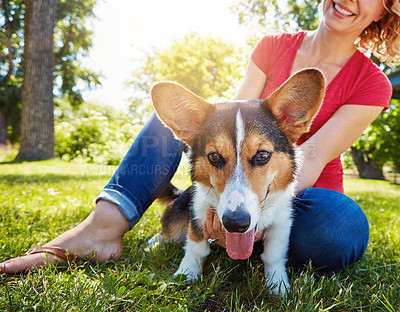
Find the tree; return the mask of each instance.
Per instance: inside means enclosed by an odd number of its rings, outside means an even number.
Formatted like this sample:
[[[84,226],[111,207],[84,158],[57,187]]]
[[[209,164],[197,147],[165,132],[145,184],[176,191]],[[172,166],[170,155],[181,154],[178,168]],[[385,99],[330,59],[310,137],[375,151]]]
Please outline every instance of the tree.
[[[23,72],[22,103],[22,130],[20,151],[16,159],[33,160],[39,160],[48,159],[54,157],[54,122],[53,109],[54,105],[53,98],[53,67],[54,63],[53,54],[53,35],[57,4],[57,0],[45,0],[41,1],[27,0],[26,6],[25,23],[24,57]]]
[[[92,32],[87,29],[87,20],[94,17],[93,9],[96,4],[97,0],[58,0],[57,11],[54,32],[54,62],[53,66],[54,90],[57,105],[57,99],[64,97],[75,107],[79,106],[83,101],[81,93],[82,88],[89,87],[99,84],[98,74],[80,66],[79,58],[87,55],[91,46],[91,40]],[[4,23],[0,28],[0,45],[5,48],[0,49],[0,116],[5,116],[7,124],[0,121],[0,133],[6,133],[10,136],[8,138],[12,143],[19,142],[20,136],[22,69],[24,32],[23,23],[25,18],[26,0],[1,0],[0,9],[0,18]]]
[[[190,33],[183,38],[175,41],[167,48],[154,51],[147,56],[142,66],[135,71],[133,79],[128,84],[136,95],[132,98],[131,112],[138,122],[142,122],[152,109],[149,100],[148,92],[153,84],[158,81],[167,80],[178,82],[198,95],[206,99],[213,101],[231,98],[236,89],[245,69],[247,59],[239,49],[218,39],[211,37],[203,37],[196,33]]]

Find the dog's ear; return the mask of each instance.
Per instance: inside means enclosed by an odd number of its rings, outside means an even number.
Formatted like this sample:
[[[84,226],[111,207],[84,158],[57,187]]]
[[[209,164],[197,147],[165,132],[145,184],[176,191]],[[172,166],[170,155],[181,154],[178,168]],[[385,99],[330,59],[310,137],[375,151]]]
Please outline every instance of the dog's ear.
[[[202,125],[208,110],[212,105],[179,84],[171,82],[161,82],[154,85],[151,90],[151,95],[152,101],[158,115],[165,124],[172,129],[177,137],[191,146],[196,136]]]
[[[305,69],[294,74],[279,88],[266,99],[261,105],[268,105],[279,124],[281,129],[286,135],[292,144],[296,142],[302,134],[308,130],[313,118],[318,111],[323,99],[325,86],[325,80],[322,73],[316,69]]]

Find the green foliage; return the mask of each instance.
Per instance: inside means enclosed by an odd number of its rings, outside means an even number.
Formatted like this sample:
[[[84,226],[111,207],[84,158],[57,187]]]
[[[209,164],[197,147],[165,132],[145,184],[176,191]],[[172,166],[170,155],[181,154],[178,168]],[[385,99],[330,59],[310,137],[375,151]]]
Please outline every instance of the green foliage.
[[[143,112],[149,111],[148,92],[155,82],[166,80],[178,82],[201,97],[209,100],[226,99],[232,97],[236,89],[245,69],[247,60],[243,57],[243,53],[237,48],[218,39],[211,37],[203,37],[196,33],[190,33],[183,38],[172,42],[171,45],[164,49],[154,51],[148,55],[141,68],[137,69],[134,74],[133,80],[128,83],[135,93],[132,103],[131,111],[139,120],[143,116]]]
[[[390,165],[398,172],[400,172],[400,121],[399,123],[400,115],[400,100],[393,99],[390,105],[390,109],[384,112],[370,125],[359,139],[354,145],[355,148],[367,158],[374,159],[383,166],[385,164]]]
[[[319,24],[318,12],[318,8],[320,1],[310,0],[299,1],[295,0],[288,0],[289,11],[286,16],[285,20],[288,21],[294,20],[296,24],[295,29],[300,30],[312,30],[317,28]]]
[[[22,69],[23,37],[23,24],[25,8],[25,0],[16,0],[14,1],[2,1],[0,7],[0,16],[3,20],[3,24],[0,28],[0,46],[3,47],[0,51],[0,110],[6,114],[7,120],[7,131],[9,134],[9,140],[12,144],[18,142],[20,137],[20,122],[21,106],[20,101],[21,97],[22,75]]]
[[[245,261],[232,261],[224,250],[215,248],[205,262],[200,280],[197,284],[187,287],[184,281],[172,276],[183,256],[182,245],[166,244],[152,250],[147,250],[147,240],[161,228],[159,219],[164,206],[154,202],[134,229],[125,235],[122,260],[99,265],[83,261],[77,266],[64,266],[64,271],[58,272],[53,268],[40,269],[36,272],[20,276],[0,278],[0,311],[214,311],[300,311],[388,311],[398,311],[400,307],[400,234],[399,230],[400,214],[398,203],[400,199],[400,186],[385,181],[345,180],[345,188],[349,195],[361,205],[370,221],[370,241],[368,249],[362,260],[336,275],[321,275],[309,265],[299,269],[288,267],[292,291],[283,300],[270,297],[263,274],[263,265],[257,256]],[[53,160],[18,164],[0,164],[0,262],[22,254],[31,247],[43,244],[74,226],[90,212],[93,206],[93,199],[113,174],[116,167],[61,162]],[[188,181],[187,172],[178,169],[178,178],[173,182],[182,187],[186,186]]]
[[[13,75],[20,76],[22,75],[21,57],[23,52],[23,41],[24,37],[23,32],[25,8],[25,0],[5,0],[1,1],[0,10],[0,17],[2,21],[2,25],[0,28],[0,46],[3,47],[0,51],[0,75],[7,80]]]
[[[264,33],[268,30],[279,31],[312,30],[317,28],[319,22],[318,11],[319,1],[307,0],[290,0],[285,2],[274,0],[240,0],[237,4],[231,7],[231,10],[238,15],[240,24],[244,24],[257,33]]]
[[[68,99],[73,106],[79,106],[83,101],[81,91],[78,87],[79,83],[83,82],[89,87],[93,87],[99,84],[99,76],[94,72],[81,66],[78,58],[87,56],[92,45],[91,36],[92,38],[92,31],[88,30],[87,25],[88,20],[95,17],[93,10],[98,0],[88,0],[84,1],[76,0],[59,0],[57,10],[57,21],[55,26],[54,39],[55,45],[54,52],[56,63],[54,70],[55,76],[61,80],[59,87],[59,93]]]
[[[1,149],[0,150],[0,163],[5,162],[9,162],[13,161],[16,157],[19,151],[19,146],[17,145],[15,145],[13,146]]]
[[[132,125],[126,115],[122,112],[117,112],[110,107],[101,107],[93,105],[85,104],[78,110],[71,110],[65,107],[68,106],[64,101],[64,109],[58,109],[55,113],[59,115],[55,123],[55,152],[56,156],[64,160],[79,160],[84,162],[111,165],[118,165],[131,145],[139,130],[137,126]]]
[[[8,138],[11,143],[14,144],[18,142],[20,138],[20,131],[21,108],[21,78],[13,76],[9,79],[0,79],[0,110],[7,113],[8,128],[7,131],[9,134]]]
[[[58,98],[65,97],[75,106],[81,105],[83,101],[81,93],[84,87],[92,87],[99,84],[99,74],[82,67],[79,62],[79,58],[87,55],[92,44],[91,40],[92,32],[87,29],[87,23],[90,18],[94,18],[93,10],[98,0],[59,0],[57,4],[57,14],[54,35],[54,82],[55,87],[54,92]],[[21,95],[24,30],[25,0],[3,0],[0,7],[0,20],[4,21],[0,28],[0,45],[4,47],[0,51],[0,86],[2,93],[0,100],[0,110],[6,113],[8,120],[8,132],[11,143],[19,142],[20,133],[20,117],[21,106],[20,101]]]

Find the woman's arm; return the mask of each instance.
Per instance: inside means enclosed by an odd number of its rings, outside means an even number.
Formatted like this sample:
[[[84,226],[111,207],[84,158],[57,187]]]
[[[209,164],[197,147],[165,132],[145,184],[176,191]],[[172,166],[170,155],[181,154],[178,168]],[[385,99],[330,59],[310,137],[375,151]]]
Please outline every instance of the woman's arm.
[[[353,144],[366,128],[379,114],[383,108],[379,106],[347,105],[342,105],[334,114],[314,135],[301,145],[300,149],[303,151],[303,164],[300,170],[298,177],[297,193],[309,187],[313,186],[319,177],[323,169],[327,163],[339,156]],[[241,100],[261,98],[268,77],[250,60],[245,75],[234,98],[236,100]]]
[[[254,62],[250,60],[250,61],[247,67],[245,75],[241,81],[239,88],[233,99],[236,100],[241,100],[260,99],[266,83],[267,77],[264,72],[257,67]]]
[[[296,190],[297,193],[309,187],[313,186],[319,177],[323,169],[327,163],[339,156],[353,144],[366,128],[379,114],[382,110],[382,107],[378,106],[348,105],[343,105],[333,115],[316,133],[300,146],[303,154],[303,160],[298,177],[298,184]]]

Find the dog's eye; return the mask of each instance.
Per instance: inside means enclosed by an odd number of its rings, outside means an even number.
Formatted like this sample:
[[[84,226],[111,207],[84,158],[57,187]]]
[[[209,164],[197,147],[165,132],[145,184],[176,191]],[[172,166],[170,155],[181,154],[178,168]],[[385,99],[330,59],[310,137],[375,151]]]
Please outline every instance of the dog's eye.
[[[217,152],[211,152],[207,154],[207,157],[211,165],[212,165],[218,168],[222,168],[225,164],[225,160],[222,156],[222,155]]]
[[[270,160],[272,153],[264,150],[260,150],[254,155],[250,162],[251,162],[252,166],[261,166],[266,164]]]

